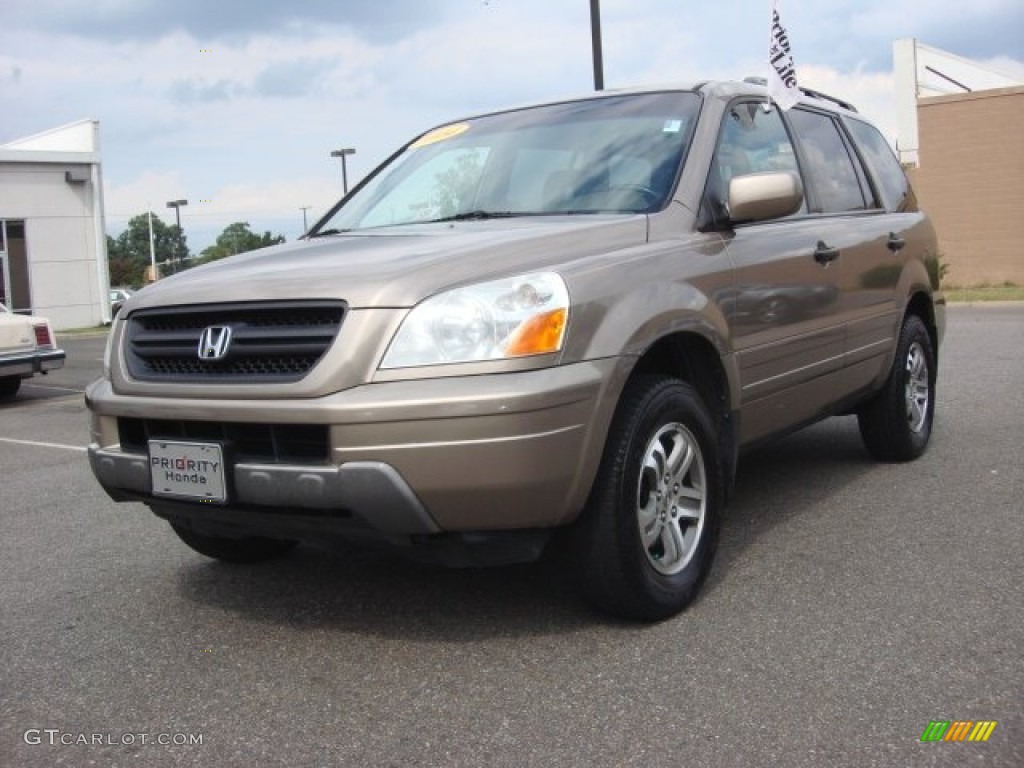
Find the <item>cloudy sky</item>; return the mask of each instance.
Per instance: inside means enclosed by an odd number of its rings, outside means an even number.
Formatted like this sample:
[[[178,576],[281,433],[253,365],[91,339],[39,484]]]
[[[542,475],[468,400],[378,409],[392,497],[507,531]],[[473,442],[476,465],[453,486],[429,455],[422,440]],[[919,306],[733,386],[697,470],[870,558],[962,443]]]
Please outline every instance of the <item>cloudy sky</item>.
[[[353,146],[358,152],[347,160],[350,181],[360,178],[409,137],[439,122],[493,108],[581,93],[593,88],[588,0],[69,0],[0,0],[0,24],[4,31],[0,57],[0,144],[87,117],[100,119],[108,231],[116,236],[131,216],[150,206],[172,223],[166,200],[188,198],[182,222],[193,251],[206,247],[226,224],[240,220],[293,239],[302,232],[302,206],[309,206],[310,223],[341,195],[341,167],[329,150]],[[783,0],[781,14],[790,34],[801,84],[851,100],[894,139],[892,40],[909,36],[1024,79],[1024,2],[1007,0]],[[764,74],[771,0],[601,0],[606,87]]]

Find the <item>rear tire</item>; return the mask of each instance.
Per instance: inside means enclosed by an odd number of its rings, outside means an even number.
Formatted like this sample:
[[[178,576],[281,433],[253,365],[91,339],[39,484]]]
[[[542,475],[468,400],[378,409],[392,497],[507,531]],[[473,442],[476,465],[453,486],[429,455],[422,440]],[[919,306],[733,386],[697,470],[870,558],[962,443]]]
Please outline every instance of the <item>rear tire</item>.
[[[279,557],[294,548],[298,542],[292,541],[258,537],[232,538],[210,536],[198,533],[180,524],[170,523],[171,527],[182,541],[195,551],[208,557],[230,563],[255,563]]]
[[[17,377],[0,379],[0,399],[6,399],[15,397],[19,390],[21,385],[21,379]]]
[[[858,421],[862,439],[868,451],[876,460],[888,462],[903,462],[918,458],[926,450],[932,429],[935,407],[936,363],[932,339],[921,319],[914,314],[906,318],[902,327],[892,368],[882,389],[858,411]]]
[[[693,388],[670,376],[644,375],[628,384],[612,423],[600,468],[584,513],[570,532],[572,560],[582,591],[594,606],[617,617],[648,621],[661,620],[679,613],[694,599],[709,572],[716,548],[724,503],[723,463],[709,412]]]

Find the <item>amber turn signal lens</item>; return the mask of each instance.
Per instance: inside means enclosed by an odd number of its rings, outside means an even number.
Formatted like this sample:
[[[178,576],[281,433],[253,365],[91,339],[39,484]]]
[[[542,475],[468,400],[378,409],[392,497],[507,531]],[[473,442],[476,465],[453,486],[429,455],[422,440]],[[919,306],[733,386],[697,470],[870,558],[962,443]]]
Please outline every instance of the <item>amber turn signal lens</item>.
[[[509,337],[505,350],[505,357],[511,357],[542,354],[558,351],[561,346],[567,319],[567,311],[564,307],[549,312],[533,316],[522,323]]]

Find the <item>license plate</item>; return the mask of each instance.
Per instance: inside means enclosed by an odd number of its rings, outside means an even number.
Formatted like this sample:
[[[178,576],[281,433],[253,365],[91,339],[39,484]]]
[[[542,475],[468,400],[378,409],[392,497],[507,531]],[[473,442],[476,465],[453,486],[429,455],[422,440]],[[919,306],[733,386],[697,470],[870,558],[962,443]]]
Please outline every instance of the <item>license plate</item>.
[[[218,444],[152,440],[148,443],[153,495],[221,503],[226,502],[225,476],[222,446]]]

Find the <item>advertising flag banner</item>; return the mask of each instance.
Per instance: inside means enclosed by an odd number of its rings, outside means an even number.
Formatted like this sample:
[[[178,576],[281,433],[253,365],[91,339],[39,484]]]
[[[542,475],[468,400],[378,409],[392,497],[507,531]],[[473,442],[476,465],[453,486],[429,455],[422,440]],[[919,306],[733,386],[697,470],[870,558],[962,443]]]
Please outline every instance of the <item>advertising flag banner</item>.
[[[781,23],[779,11],[779,0],[772,0],[772,18],[769,57],[770,63],[768,81],[769,96],[784,110],[788,110],[796,104],[800,96],[794,61],[791,50],[791,44],[786,30]]]

